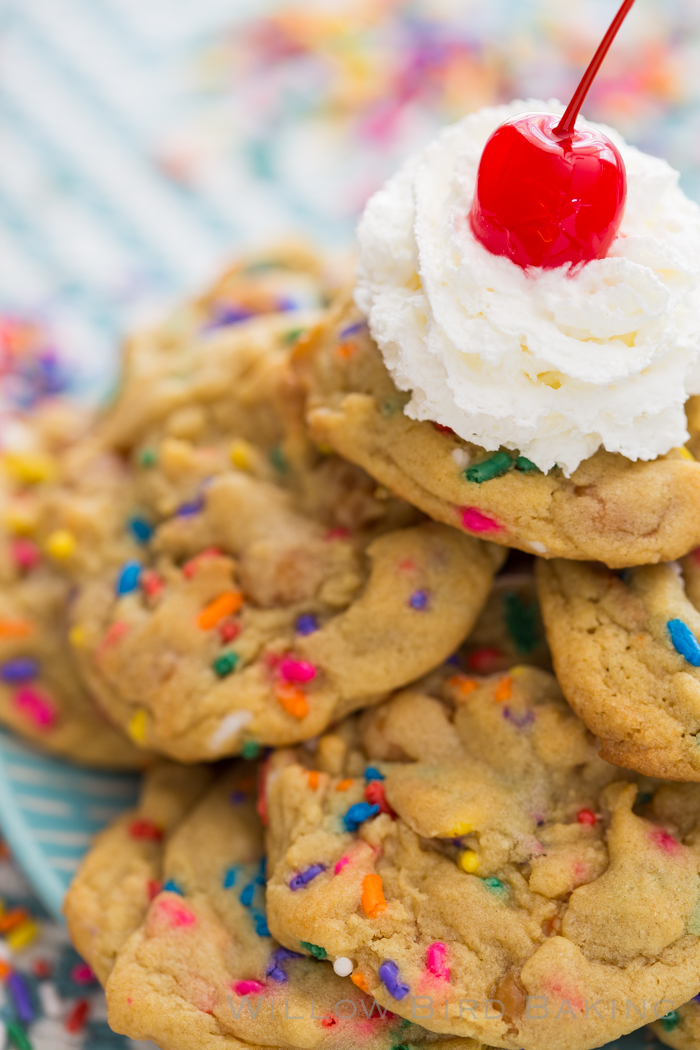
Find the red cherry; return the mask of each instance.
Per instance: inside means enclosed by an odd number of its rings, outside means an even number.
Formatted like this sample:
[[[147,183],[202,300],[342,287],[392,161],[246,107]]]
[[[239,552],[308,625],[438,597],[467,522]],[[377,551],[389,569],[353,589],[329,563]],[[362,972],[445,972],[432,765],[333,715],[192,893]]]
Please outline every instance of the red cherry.
[[[624,163],[616,147],[605,135],[582,124],[576,125],[577,116],[596,73],[634,0],[624,0],[562,118],[551,114],[528,114],[511,119],[500,126],[486,143],[480,162],[470,221],[475,238],[494,254],[504,255],[522,267],[534,266],[552,268],[568,263],[575,265],[605,256],[620,226],[626,198],[626,175]]]

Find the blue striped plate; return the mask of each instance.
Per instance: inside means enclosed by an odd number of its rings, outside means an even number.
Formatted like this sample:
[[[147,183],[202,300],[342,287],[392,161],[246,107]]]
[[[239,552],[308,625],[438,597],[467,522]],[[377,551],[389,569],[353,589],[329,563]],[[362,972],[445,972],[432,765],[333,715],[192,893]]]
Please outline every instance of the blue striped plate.
[[[88,770],[39,753],[0,729],[0,827],[12,854],[30,882],[37,896],[52,916],[61,919],[61,909],[66,890],[93,835],[136,801],[139,785],[139,775]]]

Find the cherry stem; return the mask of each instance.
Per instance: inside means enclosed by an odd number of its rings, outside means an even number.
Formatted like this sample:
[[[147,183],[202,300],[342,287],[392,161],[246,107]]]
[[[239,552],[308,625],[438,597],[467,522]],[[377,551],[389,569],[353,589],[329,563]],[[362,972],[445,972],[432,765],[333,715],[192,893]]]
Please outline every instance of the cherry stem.
[[[573,97],[560,122],[553,130],[553,134],[560,138],[569,137],[573,134],[575,123],[591,86],[621,26],[636,0],[624,0],[580,82]]]

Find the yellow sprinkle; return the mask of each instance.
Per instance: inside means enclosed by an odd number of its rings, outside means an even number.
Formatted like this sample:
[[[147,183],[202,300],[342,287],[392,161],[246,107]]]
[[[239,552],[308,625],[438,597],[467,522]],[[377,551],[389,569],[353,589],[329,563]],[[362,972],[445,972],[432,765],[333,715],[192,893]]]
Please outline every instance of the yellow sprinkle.
[[[30,921],[26,921],[19,925],[6,936],[5,943],[14,951],[18,951],[29,945],[36,937],[38,933],[38,928],[36,924]]]
[[[230,448],[230,458],[233,465],[240,470],[249,470],[251,465],[251,447],[249,443],[241,439],[233,442]]]
[[[34,530],[36,526],[36,515],[25,508],[19,508],[15,507],[8,510],[4,516],[4,522],[9,531],[16,535],[30,535]]]
[[[530,667],[527,665],[517,665],[510,668],[509,671],[509,675],[513,678],[517,678],[521,677],[525,675],[530,671]]]
[[[691,452],[685,447],[679,447],[677,450],[683,458],[691,461],[695,461],[695,459]]]
[[[456,838],[460,837],[469,833],[473,830],[473,826],[471,823],[464,821],[457,824],[453,830],[449,833],[449,837]]]
[[[81,648],[85,645],[86,639],[86,633],[84,627],[76,625],[69,630],[69,640],[72,646],[76,648]]]
[[[7,452],[3,458],[3,464],[8,472],[19,481],[26,484],[32,484],[47,480],[53,477],[55,473],[55,463],[52,458],[41,453],[31,453]]]
[[[46,552],[53,558],[57,560],[65,560],[71,557],[76,548],[76,540],[72,533],[62,529],[57,530],[50,534],[46,541],[45,548]]]
[[[146,735],[147,719],[146,711],[143,709],[138,709],[133,715],[129,721],[128,726],[128,733],[132,740],[137,744],[142,744],[145,740]]]
[[[330,455],[333,451],[332,447],[325,443],[322,442],[317,444],[317,448],[320,453],[324,455]]]
[[[472,850],[466,850],[459,856],[459,866],[467,873],[473,874],[479,869],[479,859],[476,853]]]

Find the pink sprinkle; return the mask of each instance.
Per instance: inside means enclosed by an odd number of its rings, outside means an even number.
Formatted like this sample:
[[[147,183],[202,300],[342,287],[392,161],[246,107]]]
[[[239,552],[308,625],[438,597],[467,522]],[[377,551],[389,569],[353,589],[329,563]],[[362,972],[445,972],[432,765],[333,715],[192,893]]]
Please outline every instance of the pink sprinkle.
[[[159,912],[171,925],[183,927],[192,925],[196,923],[196,917],[190,910],[177,900],[170,897],[164,897],[159,900],[157,907]]]
[[[666,853],[671,854],[679,850],[681,846],[675,838],[667,832],[659,827],[650,832],[650,839]]]
[[[73,967],[70,974],[71,978],[75,983],[82,984],[87,984],[92,983],[95,979],[95,975],[89,966],[84,963],[79,963]]]
[[[459,508],[463,527],[468,530],[474,532],[499,532],[504,531],[504,527],[493,519],[485,515],[475,507],[464,507]]]
[[[24,570],[30,570],[36,566],[40,560],[40,553],[38,547],[31,541],[23,538],[19,538],[12,541],[11,546],[11,555],[13,560],[18,567]]]
[[[222,642],[229,642],[235,639],[240,633],[242,629],[242,625],[237,621],[229,621],[222,624],[219,629],[219,632]]]
[[[111,625],[103,637],[99,647],[100,654],[114,645],[122,639],[129,629],[129,624],[123,621],[118,621]]]
[[[328,541],[346,539],[349,537],[349,530],[342,527],[336,527],[327,531],[324,538]]]
[[[334,874],[338,874],[350,863],[350,859],[347,855],[342,857],[341,857],[334,867]]]
[[[189,579],[195,574],[201,562],[207,558],[218,557],[222,554],[221,550],[217,548],[208,548],[203,551],[184,565],[182,569],[184,576]]]
[[[33,722],[40,728],[49,728],[56,722],[57,712],[52,702],[36,690],[28,687],[23,687],[14,694],[14,704],[19,709]]]
[[[435,942],[428,947],[426,955],[426,961],[427,969],[435,976],[445,980],[449,980],[450,972],[446,962],[447,958],[447,948],[445,944],[441,942]]]
[[[291,657],[284,657],[279,666],[279,672],[281,676],[285,681],[299,683],[305,683],[310,681],[316,676],[316,669],[314,665],[306,661],[301,660],[297,660]]]
[[[414,561],[410,559],[405,559],[399,563],[399,570],[403,572],[411,572],[416,569],[416,565]]]
[[[233,989],[237,995],[242,996],[253,994],[262,994],[265,990],[265,985],[259,981],[250,979],[252,980],[243,980],[236,983],[233,987]]]
[[[154,597],[163,590],[165,584],[161,577],[153,570],[145,570],[141,575],[140,582],[142,589],[148,597]]]

